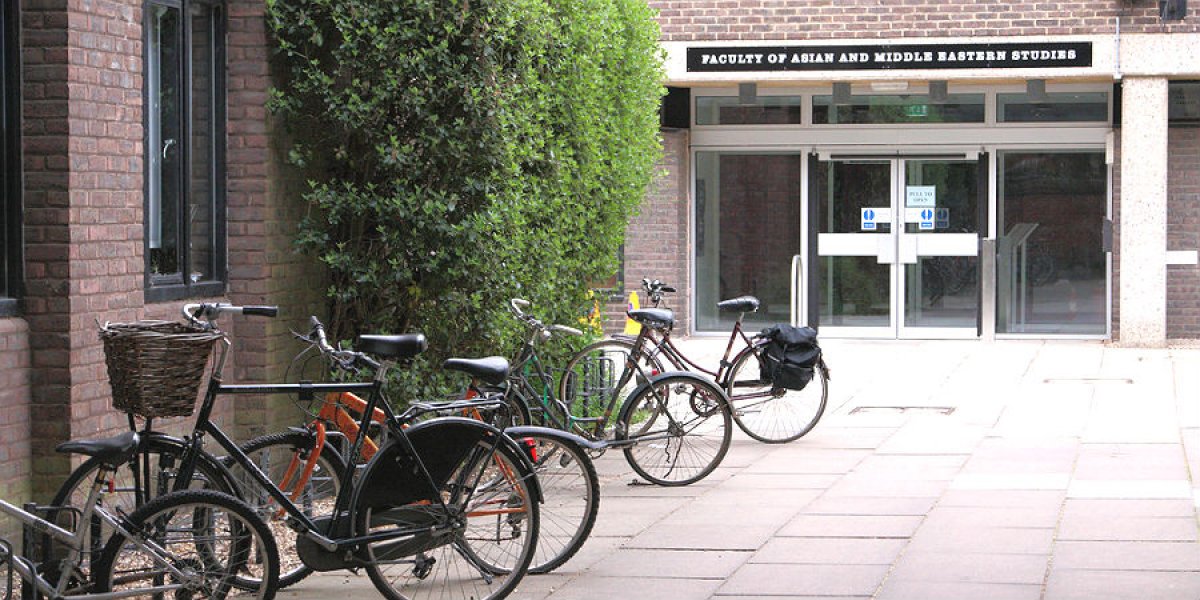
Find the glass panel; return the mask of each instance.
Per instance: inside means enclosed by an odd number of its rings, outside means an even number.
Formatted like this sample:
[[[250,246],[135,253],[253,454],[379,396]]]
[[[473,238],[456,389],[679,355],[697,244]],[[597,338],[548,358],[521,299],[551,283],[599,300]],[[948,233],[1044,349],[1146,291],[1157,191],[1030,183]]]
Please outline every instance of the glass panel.
[[[903,201],[907,208],[928,208],[934,211],[933,229],[920,229],[920,222],[907,222],[905,231],[909,233],[978,233],[978,164],[974,162],[964,162],[910,160],[905,162],[906,184]]]
[[[859,95],[851,96],[850,104],[834,106],[832,95],[813,96],[813,124],[898,124],[937,123],[983,123],[985,114],[985,94],[950,94],[945,103],[936,103],[926,94],[900,95]]]
[[[781,124],[800,124],[802,120],[802,98],[798,96],[758,96],[752,105],[742,105],[737,96],[702,96],[696,98],[696,113],[697,125]]]
[[[877,255],[867,256],[822,256],[819,260],[819,322],[826,326],[869,327],[890,327],[890,265],[879,264]],[[814,173],[820,221],[818,227],[819,233],[872,233],[890,235],[891,227],[889,220],[879,215],[874,230],[863,228],[863,209],[891,210],[891,162],[839,162],[819,162]]]
[[[878,218],[874,229],[863,229],[863,209],[890,210],[891,202],[891,166],[889,162],[821,162],[812,176],[816,178],[819,210],[819,233],[889,233],[892,225],[888,219]]]
[[[189,240],[190,282],[213,279],[214,273],[214,244],[216,237],[214,217],[216,192],[214,175],[216,128],[215,115],[217,84],[215,77],[214,50],[214,28],[216,20],[211,7],[194,4],[191,9],[191,119],[190,156],[191,164],[189,198]]]
[[[150,272],[155,275],[180,273],[179,219],[180,197],[180,78],[179,60],[180,44],[179,9],[167,6],[150,5],[148,40],[149,46],[147,71],[148,121],[148,166],[149,172],[148,209]]]
[[[857,327],[888,327],[890,323],[890,279],[891,265],[879,264],[876,256],[826,256],[820,258],[819,280],[820,292],[819,321],[822,326]]]
[[[1045,100],[1033,101],[1026,93],[997,94],[998,118],[999,122],[1107,122],[1109,117],[1108,96],[1107,92],[1088,92],[1084,93],[1047,93]]]
[[[917,264],[906,265],[905,278],[906,282],[904,326],[913,327],[976,328],[979,311],[977,278],[978,258],[974,256],[939,256],[935,257],[919,257]]]
[[[1041,152],[1007,152],[1000,155],[999,226],[1000,236],[997,246],[997,326],[1000,333],[1082,334],[1105,335],[1107,327],[1107,279],[1106,256],[1102,246],[1102,225],[1107,213],[1107,169],[1104,152],[1049,153]]]
[[[737,314],[717,312],[717,301],[747,294],[756,296],[762,303],[758,312],[746,315],[746,322],[751,329],[789,320],[791,299],[791,260],[801,249],[801,227],[802,205],[801,180],[802,154],[757,154],[698,152],[696,162],[696,248],[697,330],[726,332],[736,320]]]
[[[1200,82],[1181,82],[1171,81],[1168,86],[1169,100],[1168,114],[1170,124],[1188,124],[1192,125],[1200,123]]]

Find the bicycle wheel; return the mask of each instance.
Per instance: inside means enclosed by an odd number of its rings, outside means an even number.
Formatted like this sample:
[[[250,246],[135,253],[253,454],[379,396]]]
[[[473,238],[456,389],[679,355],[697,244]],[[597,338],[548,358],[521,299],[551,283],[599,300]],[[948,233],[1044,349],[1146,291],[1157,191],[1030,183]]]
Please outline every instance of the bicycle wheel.
[[[182,440],[161,436],[145,435],[141,438],[135,461],[121,465],[113,475],[112,486],[103,498],[103,506],[112,514],[130,514],[147,501],[165,494],[173,488],[185,448]],[[80,509],[86,501],[102,461],[94,457],[88,459],[70,473],[51,501],[50,506],[71,506]],[[190,489],[211,489],[236,496],[237,492],[230,473],[206,452],[198,457]],[[79,567],[86,573],[92,560],[97,558],[113,531],[97,517],[91,523],[90,546],[83,549]]]
[[[492,441],[481,441],[468,452],[438,493],[447,502],[448,514],[437,501],[423,500],[411,501],[412,490],[396,490],[398,500],[393,506],[378,502],[360,509],[359,534],[378,534],[399,528],[417,532],[412,535],[366,545],[364,552],[369,577],[383,596],[392,600],[417,600],[422,598],[492,600],[505,597],[514,589],[526,572],[533,557],[539,531],[539,505],[533,494],[533,475],[512,448],[504,444],[492,451]],[[370,481],[363,481],[364,488],[373,487]]]
[[[624,375],[633,346],[633,341],[610,339],[590,344],[573,356],[567,364],[559,386],[559,398],[579,417],[600,417],[613,395],[614,390]],[[652,377],[665,371],[659,359],[643,354],[638,363],[646,377]],[[624,399],[646,381],[641,373],[635,372],[617,394],[618,400]]]
[[[524,431],[513,436],[521,443],[532,442],[534,464],[544,501],[540,508],[540,524],[536,553],[528,571],[536,574],[547,573],[556,569],[576,554],[586,541],[595,523],[599,508],[600,496],[599,480],[591,459],[580,446],[559,434]]]
[[[637,439],[637,443],[623,449],[626,459],[635,472],[652,483],[667,486],[687,485],[703,479],[720,464],[731,443],[731,412],[724,394],[716,385],[695,375],[686,373],[669,373],[656,378],[636,391],[622,405],[619,417],[618,439]]]
[[[332,515],[346,463],[328,441],[319,453],[311,475],[303,479],[304,467],[312,454],[316,439],[315,434],[304,431],[293,431],[260,436],[245,443],[241,449],[256,466],[310,518]],[[242,497],[266,523],[274,536],[279,550],[281,565],[278,585],[283,588],[293,585],[311,574],[312,570],[301,562],[296,550],[297,534],[286,523],[288,516],[242,465],[234,462],[229,468],[241,491]]]
[[[744,350],[733,362],[726,388],[733,406],[733,417],[739,428],[755,440],[766,443],[786,443],[797,439],[808,433],[820,419],[826,406],[828,391],[828,376],[822,363],[818,362],[812,381],[802,390],[779,389],[773,391],[771,382],[762,380],[760,376],[760,364],[757,354],[752,350]]]
[[[278,582],[279,560],[273,536],[265,525],[246,504],[228,495],[209,490],[186,490],[161,496],[144,505],[128,517],[128,529],[135,538],[118,533],[109,540],[95,568],[95,584],[100,591],[135,592],[143,589],[151,596],[151,588],[162,586],[180,586],[165,595],[161,589],[154,596],[188,599],[254,598],[264,600],[273,599]],[[259,583],[253,589],[239,589],[234,582],[240,573]]]

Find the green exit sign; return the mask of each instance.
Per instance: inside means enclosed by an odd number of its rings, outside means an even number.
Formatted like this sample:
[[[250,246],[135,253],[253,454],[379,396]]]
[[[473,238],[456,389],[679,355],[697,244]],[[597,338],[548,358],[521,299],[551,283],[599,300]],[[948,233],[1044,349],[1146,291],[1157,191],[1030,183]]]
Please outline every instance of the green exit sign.
[[[922,105],[910,105],[905,107],[906,115],[911,118],[923,118],[928,117],[928,105],[920,104]]]

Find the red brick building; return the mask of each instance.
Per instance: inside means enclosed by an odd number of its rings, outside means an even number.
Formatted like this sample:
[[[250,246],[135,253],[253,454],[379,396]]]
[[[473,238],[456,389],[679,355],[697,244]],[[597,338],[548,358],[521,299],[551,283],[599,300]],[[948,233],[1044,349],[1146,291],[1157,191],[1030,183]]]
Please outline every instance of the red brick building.
[[[659,277],[681,288],[673,302],[684,332],[720,331],[727,323],[711,309],[719,298],[753,292],[764,301],[761,321],[819,324],[823,335],[882,337],[1084,337],[1150,345],[1200,336],[1200,87],[1200,21],[1194,11],[1162,18],[1156,1],[1015,2],[876,0],[650,0],[660,14],[670,93],[664,108],[664,169],[629,232],[623,276],[627,282]],[[278,320],[233,319],[235,380],[264,381],[280,378],[295,347],[286,333],[321,306],[318,270],[293,252],[291,237],[300,210],[266,110],[269,50],[261,0],[8,0],[2,11],[2,180],[0,312],[0,495],[11,501],[49,497],[71,465],[52,448],[66,439],[120,430],[124,418],[111,410],[96,322],[175,317],[184,300],[281,305]],[[245,435],[295,421],[287,403],[248,398],[219,412],[226,425]]]
[[[48,499],[68,472],[70,459],[53,453],[56,444],[74,437],[99,435],[126,427],[124,417],[110,408],[109,391],[96,322],[178,318],[184,300],[280,305],[285,317],[275,320],[234,319],[225,324],[234,337],[232,377],[248,381],[279,379],[294,349],[288,333],[322,305],[318,270],[292,252],[291,237],[300,209],[287,193],[291,183],[270,143],[271,126],[264,105],[268,88],[268,50],[261,0],[93,0],[22,0],[4,3],[4,276],[0,316],[0,495],[9,500]],[[286,403],[268,407],[268,400],[250,398],[219,410],[225,425],[245,435],[296,422]]]

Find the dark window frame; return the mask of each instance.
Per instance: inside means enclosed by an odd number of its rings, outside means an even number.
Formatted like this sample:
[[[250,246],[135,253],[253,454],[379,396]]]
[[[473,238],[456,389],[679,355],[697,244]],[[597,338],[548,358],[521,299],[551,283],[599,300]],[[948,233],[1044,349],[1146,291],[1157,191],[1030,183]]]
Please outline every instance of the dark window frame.
[[[149,21],[153,14],[152,6],[165,6],[178,9],[180,13],[178,36],[180,47],[178,67],[181,80],[178,108],[180,139],[177,150],[182,154],[178,168],[178,189],[177,231],[180,271],[169,275],[156,275],[151,269],[150,227],[150,191],[152,173],[149,158],[151,140],[150,121],[152,114],[150,95],[150,76],[145,77],[143,90],[145,129],[143,144],[147,158],[144,162],[144,229],[145,301],[156,302],[224,295],[227,283],[226,149],[227,137],[226,111],[227,91],[226,43],[228,11],[225,0],[147,0],[144,4],[144,64],[149,68],[152,50]],[[212,242],[213,261],[211,278],[196,282],[184,275],[191,264],[189,242],[191,234],[187,208],[191,206],[193,74],[192,69],[192,17],[190,8],[197,5],[208,7],[215,11],[213,27],[212,58],[214,73],[211,84],[214,100],[211,110],[212,129],[210,133],[212,141],[211,178],[213,201],[214,238]]]
[[[0,168],[4,168],[3,188],[0,192],[3,204],[0,208],[0,225],[3,229],[3,272],[0,283],[0,317],[19,314],[23,279],[22,184],[23,176],[20,133],[21,129],[21,67],[19,47],[19,2],[5,2],[0,18],[0,60],[3,64],[3,92],[0,96],[0,116],[3,120],[3,142],[0,146]]]

